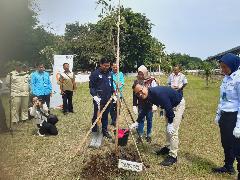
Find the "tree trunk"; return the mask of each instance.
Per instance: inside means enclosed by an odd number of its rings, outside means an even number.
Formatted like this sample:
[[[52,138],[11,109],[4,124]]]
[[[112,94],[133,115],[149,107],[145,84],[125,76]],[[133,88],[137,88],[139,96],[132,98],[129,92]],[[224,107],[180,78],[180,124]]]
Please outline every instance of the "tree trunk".
[[[207,74],[206,79],[206,86],[208,87],[209,80],[209,76]]]

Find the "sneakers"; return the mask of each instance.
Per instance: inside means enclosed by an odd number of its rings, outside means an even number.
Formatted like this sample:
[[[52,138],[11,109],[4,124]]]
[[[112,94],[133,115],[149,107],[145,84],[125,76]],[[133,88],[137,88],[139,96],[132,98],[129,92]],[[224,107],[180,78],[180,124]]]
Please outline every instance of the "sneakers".
[[[167,155],[169,152],[170,151],[169,148],[167,148],[166,146],[162,148],[161,149],[156,151],[156,154],[159,155]]]
[[[233,167],[229,168],[228,168],[224,166],[222,167],[212,168],[212,172],[215,173],[221,173],[219,174],[223,173],[227,173],[231,175],[234,175],[236,172],[234,168]]]
[[[152,142],[152,138],[149,136],[147,136],[146,139],[147,142],[150,143]]]
[[[108,133],[110,132],[103,132],[103,136],[109,139],[112,139],[112,136]]]
[[[143,137],[141,136],[137,138],[136,143],[139,144],[143,142]],[[146,141],[149,143],[151,143],[152,140],[151,137],[146,137]]]
[[[168,155],[160,164],[160,165],[165,166],[170,166],[177,162],[177,158],[171,157],[173,156]]]
[[[38,129],[37,134],[38,136],[42,137],[46,136],[43,134],[42,135]]]

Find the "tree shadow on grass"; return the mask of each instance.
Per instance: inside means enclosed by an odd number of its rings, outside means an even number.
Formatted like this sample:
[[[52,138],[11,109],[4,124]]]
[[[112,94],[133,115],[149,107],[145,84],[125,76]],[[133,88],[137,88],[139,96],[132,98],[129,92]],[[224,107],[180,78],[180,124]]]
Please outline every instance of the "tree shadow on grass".
[[[191,173],[195,175],[204,174],[213,174],[212,169],[213,168],[217,167],[217,164],[216,164],[212,161],[208,159],[201,157],[200,156],[195,154],[191,154],[188,152],[182,152],[183,155],[182,156],[188,163],[190,170]],[[229,178],[230,176],[227,174],[215,174],[216,176],[227,177]]]
[[[208,159],[200,157],[200,156],[193,154],[191,154],[187,152],[183,152],[183,156],[186,160],[191,166],[191,167],[193,170],[197,170],[199,174],[199,170],[200,171],[204,173],[210,173],[212,168],[217,166],[216,165],[216,164]]]

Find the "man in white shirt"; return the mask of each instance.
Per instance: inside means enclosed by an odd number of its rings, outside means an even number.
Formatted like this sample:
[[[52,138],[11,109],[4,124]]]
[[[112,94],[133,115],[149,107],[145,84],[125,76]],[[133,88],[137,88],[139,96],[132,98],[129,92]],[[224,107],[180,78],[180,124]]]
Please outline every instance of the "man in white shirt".
[[[171,87],[176,90],[183,95],[183,88],[186,87],[187,83],[188,83],[186,77],[183,73],[180,72],[180,68],[178,65],[173,68],[173,74],[172,72],[168,78],[168,80],[167,84]]]

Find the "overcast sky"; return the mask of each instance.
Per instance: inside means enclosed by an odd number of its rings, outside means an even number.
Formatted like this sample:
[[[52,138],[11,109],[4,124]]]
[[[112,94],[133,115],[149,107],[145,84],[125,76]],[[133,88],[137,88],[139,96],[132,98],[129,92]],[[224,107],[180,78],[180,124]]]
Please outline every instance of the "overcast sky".
[[[134,12],[144,13],[154,25],[152,31],[152,35],[157,38],[166,45],[166,50],[168,53],[175,52],[185,53],[197,57],[204,59],[210,56],[240,45],[240,0],[122,0],[124,6],[132,8]],[[50,23],[55,30],[55,34],[64,34],[65,23],[72,23],[77,21],[81,24],[88,23],[88,22],[95,23],[97,22],[100,8],[96,8],[95,0],[38,0],[40,11],[39,19],[41,24],[46,25]]]

